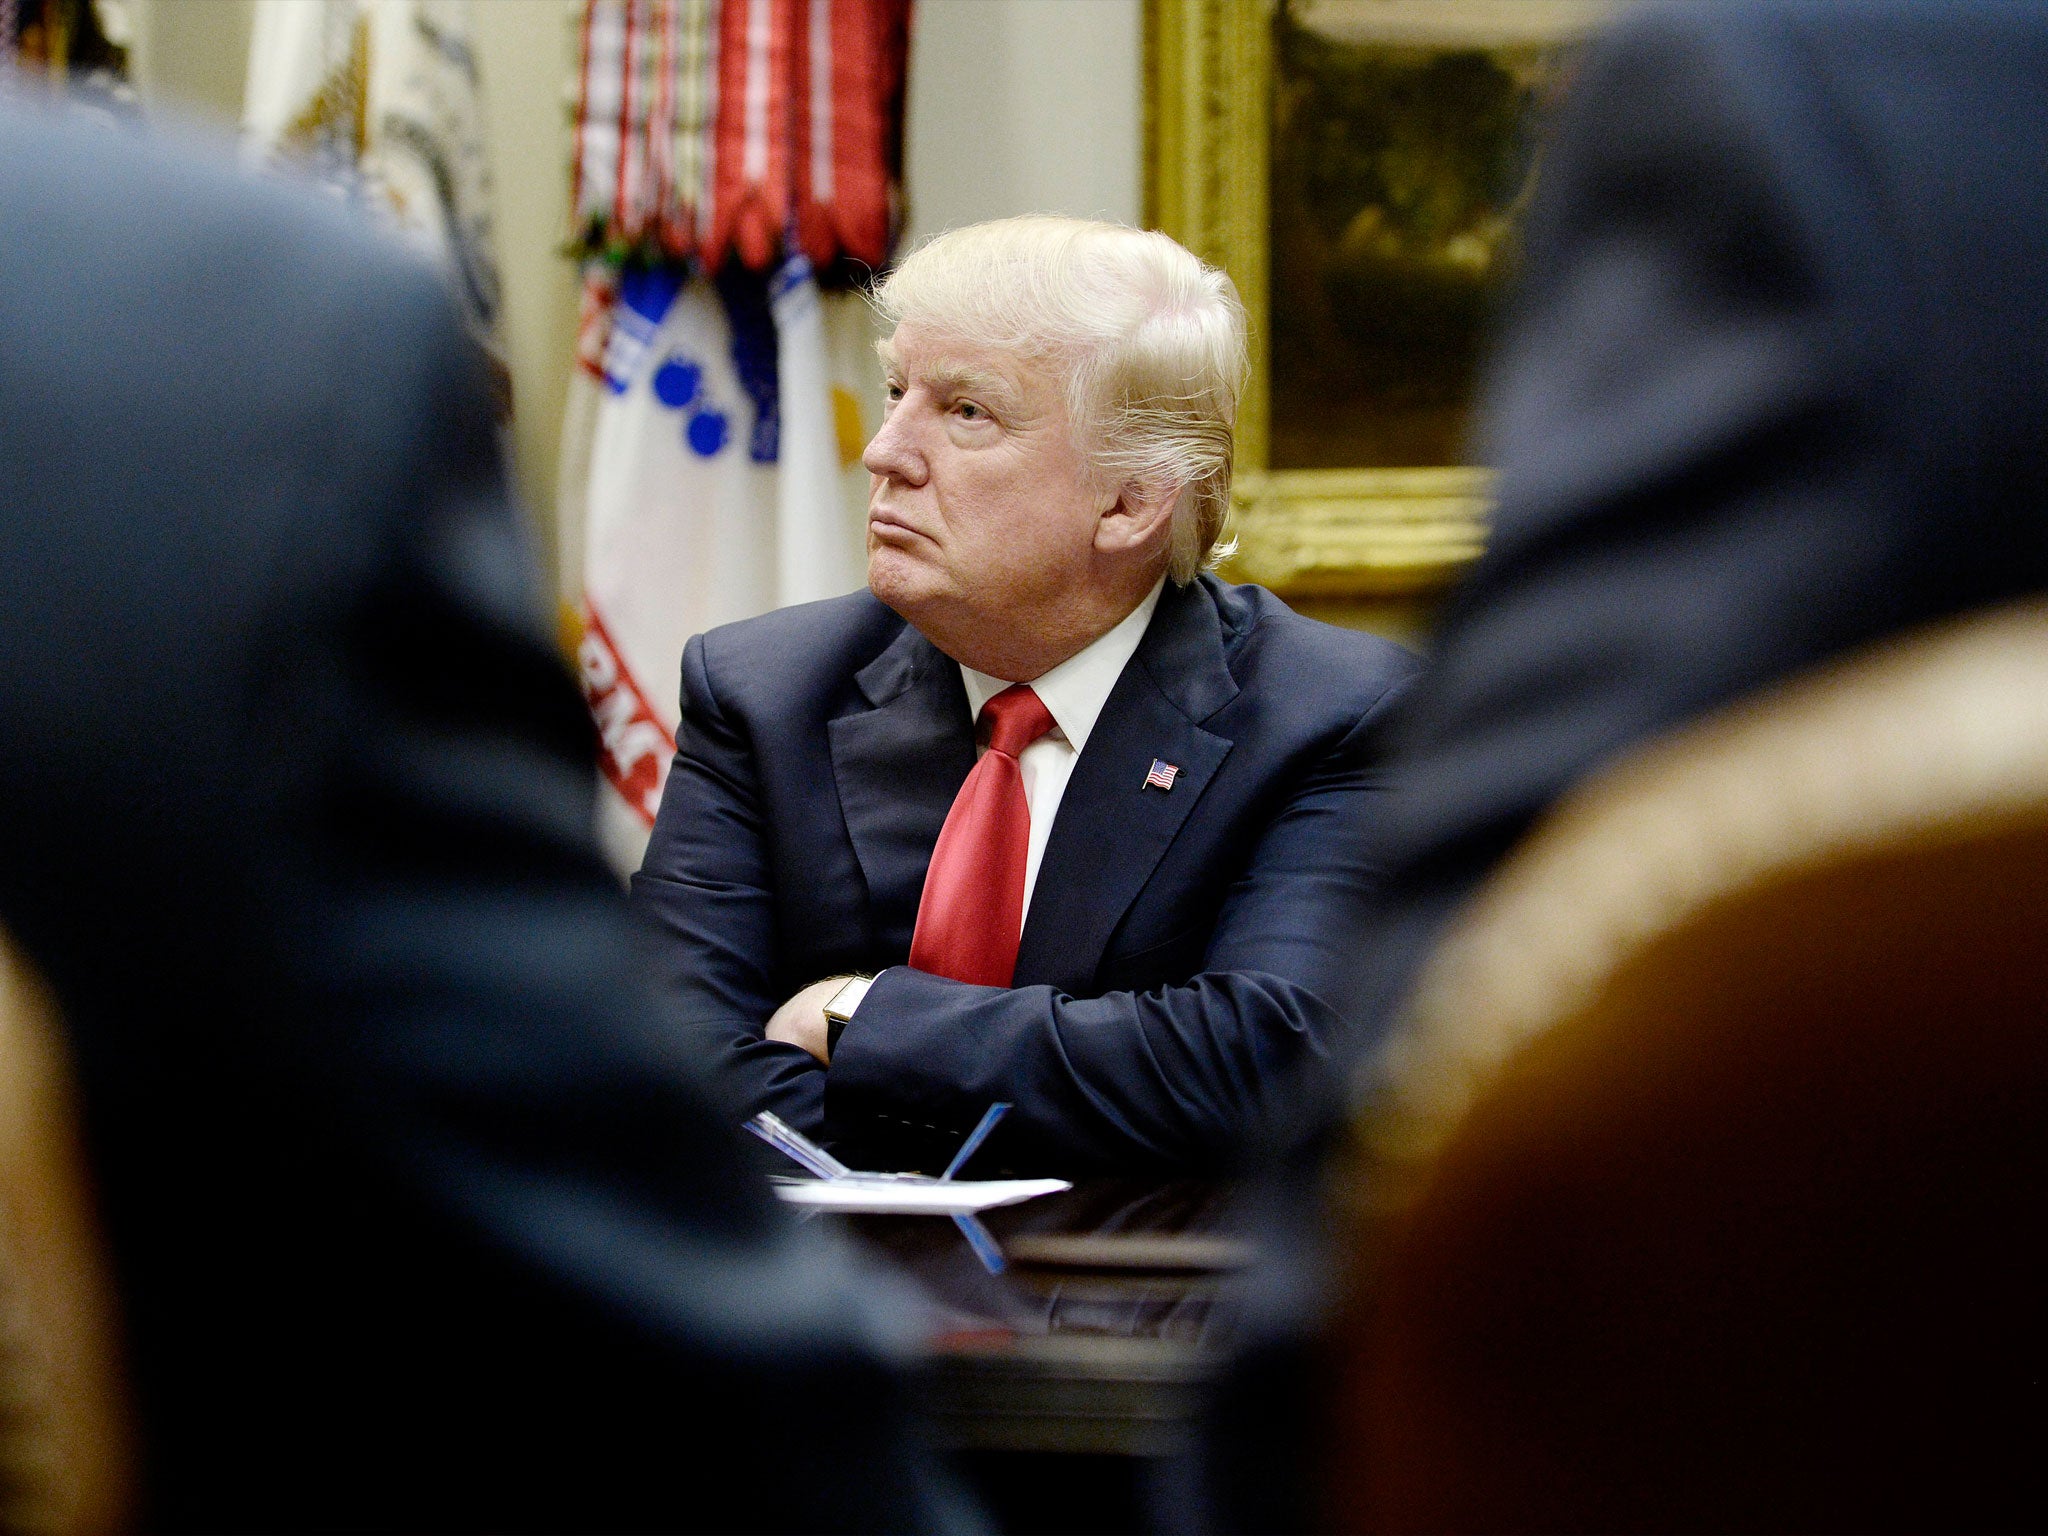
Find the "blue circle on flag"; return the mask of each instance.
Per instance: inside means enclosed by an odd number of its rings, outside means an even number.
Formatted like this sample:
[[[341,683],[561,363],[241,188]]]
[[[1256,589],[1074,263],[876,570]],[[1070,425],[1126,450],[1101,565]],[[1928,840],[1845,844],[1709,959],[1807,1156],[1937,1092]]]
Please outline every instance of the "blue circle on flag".
[[[702,384],[702,371],[699,365],[679,355],[666,360],[656,372],[652,380],[652,389],[657,399],[662,405],[678,410],[688,407],[697,399]]]
[[[716,455],[727,443],[729,436],[728,420],[724,414],[706,409],[691,416],[686,425],[685,438],[690,448],[699,455],[707,458]]]

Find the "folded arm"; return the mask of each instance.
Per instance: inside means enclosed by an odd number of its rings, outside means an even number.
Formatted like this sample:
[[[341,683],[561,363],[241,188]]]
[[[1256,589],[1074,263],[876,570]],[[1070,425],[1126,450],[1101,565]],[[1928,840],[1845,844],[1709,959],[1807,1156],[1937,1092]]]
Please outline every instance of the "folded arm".
[[[1289,1085],[1328,1054],[1341,1017],[1360,916],[1378,881],[1366,834],[1384,796],[1376,748],[1386,698],[1299,782],[1231,886],[1195,972],[1176,983],[1081,998],[1042,985],[1007,989],[972,986],[897,966],[878,977],[835,1051],[824,1096],[828,1123],[841,1141],[900,1129],[965,1132],[994,1099],[1016,1105],[991,1155],[1034,1172],[1216,1171],[1236,1161],[1247,1143],[1287,1117]]]
[[[654,924],[653,965],[677,1002],[679,1015],[698,1042],[697,1058],[709,1065],[728,1100],[743,1118],[766,1108],[809,1135],[823,1135],[824,1067],[796,1044],[766,1039],[763,1028],[794,989],[779,982],[773,968],[777,939],[769,834],[746,732],[725,712],[711,684],[701,636],[689,640],[682,661],[683,689],[679,750],[663,792],[663,810],[641,872],[633,877],[634,906]]]

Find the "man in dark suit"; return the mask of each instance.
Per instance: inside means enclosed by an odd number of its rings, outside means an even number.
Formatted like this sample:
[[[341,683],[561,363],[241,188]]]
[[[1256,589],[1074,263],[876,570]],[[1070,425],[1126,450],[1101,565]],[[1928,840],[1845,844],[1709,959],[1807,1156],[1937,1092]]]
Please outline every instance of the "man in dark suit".
[[[1651,6],[1591,49],[1569,95],[1526,232],[1525,277],[1491,374],[1485,456],[1500,467],[1500,501],[1488,550],[1448,612],[1431,665],[1397,727],[1400,789],[1374,830],[1391,875],[1367,945],[1361,1046],[1370,1045],[1446,917],[1542,810],[1573,782],[1634,744],[1775,679],[1901,629],[2048,586],[2048,9],[2036,3],[1802,3]]]
[[[882,1353],[885,1328],[832,1253],[780,1218],[703,1089],[639,964],[631,921],[593,845],[591,733],[542,616],[524,537],[504,484],[481,369],[437,280],[325,203],[141,137],[0,102],[0,919],[52,987],[67,1020],[142,1432],[144,1525],[174,1529],[899,1529],[935,1518]],[[786,1417],[795,1407],[831,1432],[805,1435],[801,1475],[790,1475]]]
[[[1302,620],[1266,592],[1201,575],[1228,506],[1232,422],[1243,365],[1243,316],[1227,280],[1163,236],[1079,221],[1024,218],[953,231],[906,260],[878,295],[896,330],[884,349],[891,406],[871,446],[870,591],[730,626],[692,640],[684,654],[681,743],[634,895],[663,931],[667,973],[745,1102],[876,1159],[939,1163],[995,1099],[1015,1104],[990,1161],[1032,1171],[1212,1170],[1281,1111],[1281,1085],[1328,1050],[1355,928],[1375,874],[1363,848],[1380,800],[1377,723],[1415,664],[1393,644]]]

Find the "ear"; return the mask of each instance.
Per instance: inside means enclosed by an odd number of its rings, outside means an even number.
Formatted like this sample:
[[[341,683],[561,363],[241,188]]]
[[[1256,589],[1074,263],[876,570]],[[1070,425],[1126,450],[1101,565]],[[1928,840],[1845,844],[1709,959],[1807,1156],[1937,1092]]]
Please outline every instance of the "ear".
[[[1169,482],[1151,485],[1125,482],[1097,518],[1094,545],[1099,554],[1120,554],[1164,547],[1169,538],[1173,514],[1184,488]]]

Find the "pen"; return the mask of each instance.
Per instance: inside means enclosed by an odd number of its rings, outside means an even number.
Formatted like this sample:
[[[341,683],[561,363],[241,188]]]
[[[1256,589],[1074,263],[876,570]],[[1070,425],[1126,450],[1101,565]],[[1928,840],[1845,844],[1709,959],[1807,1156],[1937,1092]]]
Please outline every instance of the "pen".
[[[940,1178],[940,1182],[949,1182],[982,1144],[1011,1107],[1011,1103],[998,1101],[992,1104],[957,1152]]]
[[[771,1112],[763,1110],[744,1123],[748,1130],[822,1179],[836,1180],[850,1177],[852,1170]]]
[[[953,1221],[986,1271],[991,1274],[1002,1274],[1008,1266],[997,1239],[973,1214],[960,1213],[953,1216]]]
[[[824,1180],[858,1179],[885,1182],[926,1183],[951,1181],[1012,1106],[1005,1101],[992,1104],[937,1181],[927,1175],[856,1173],[771,1112],[763,1110],[745,1122],[746,1129]]]

